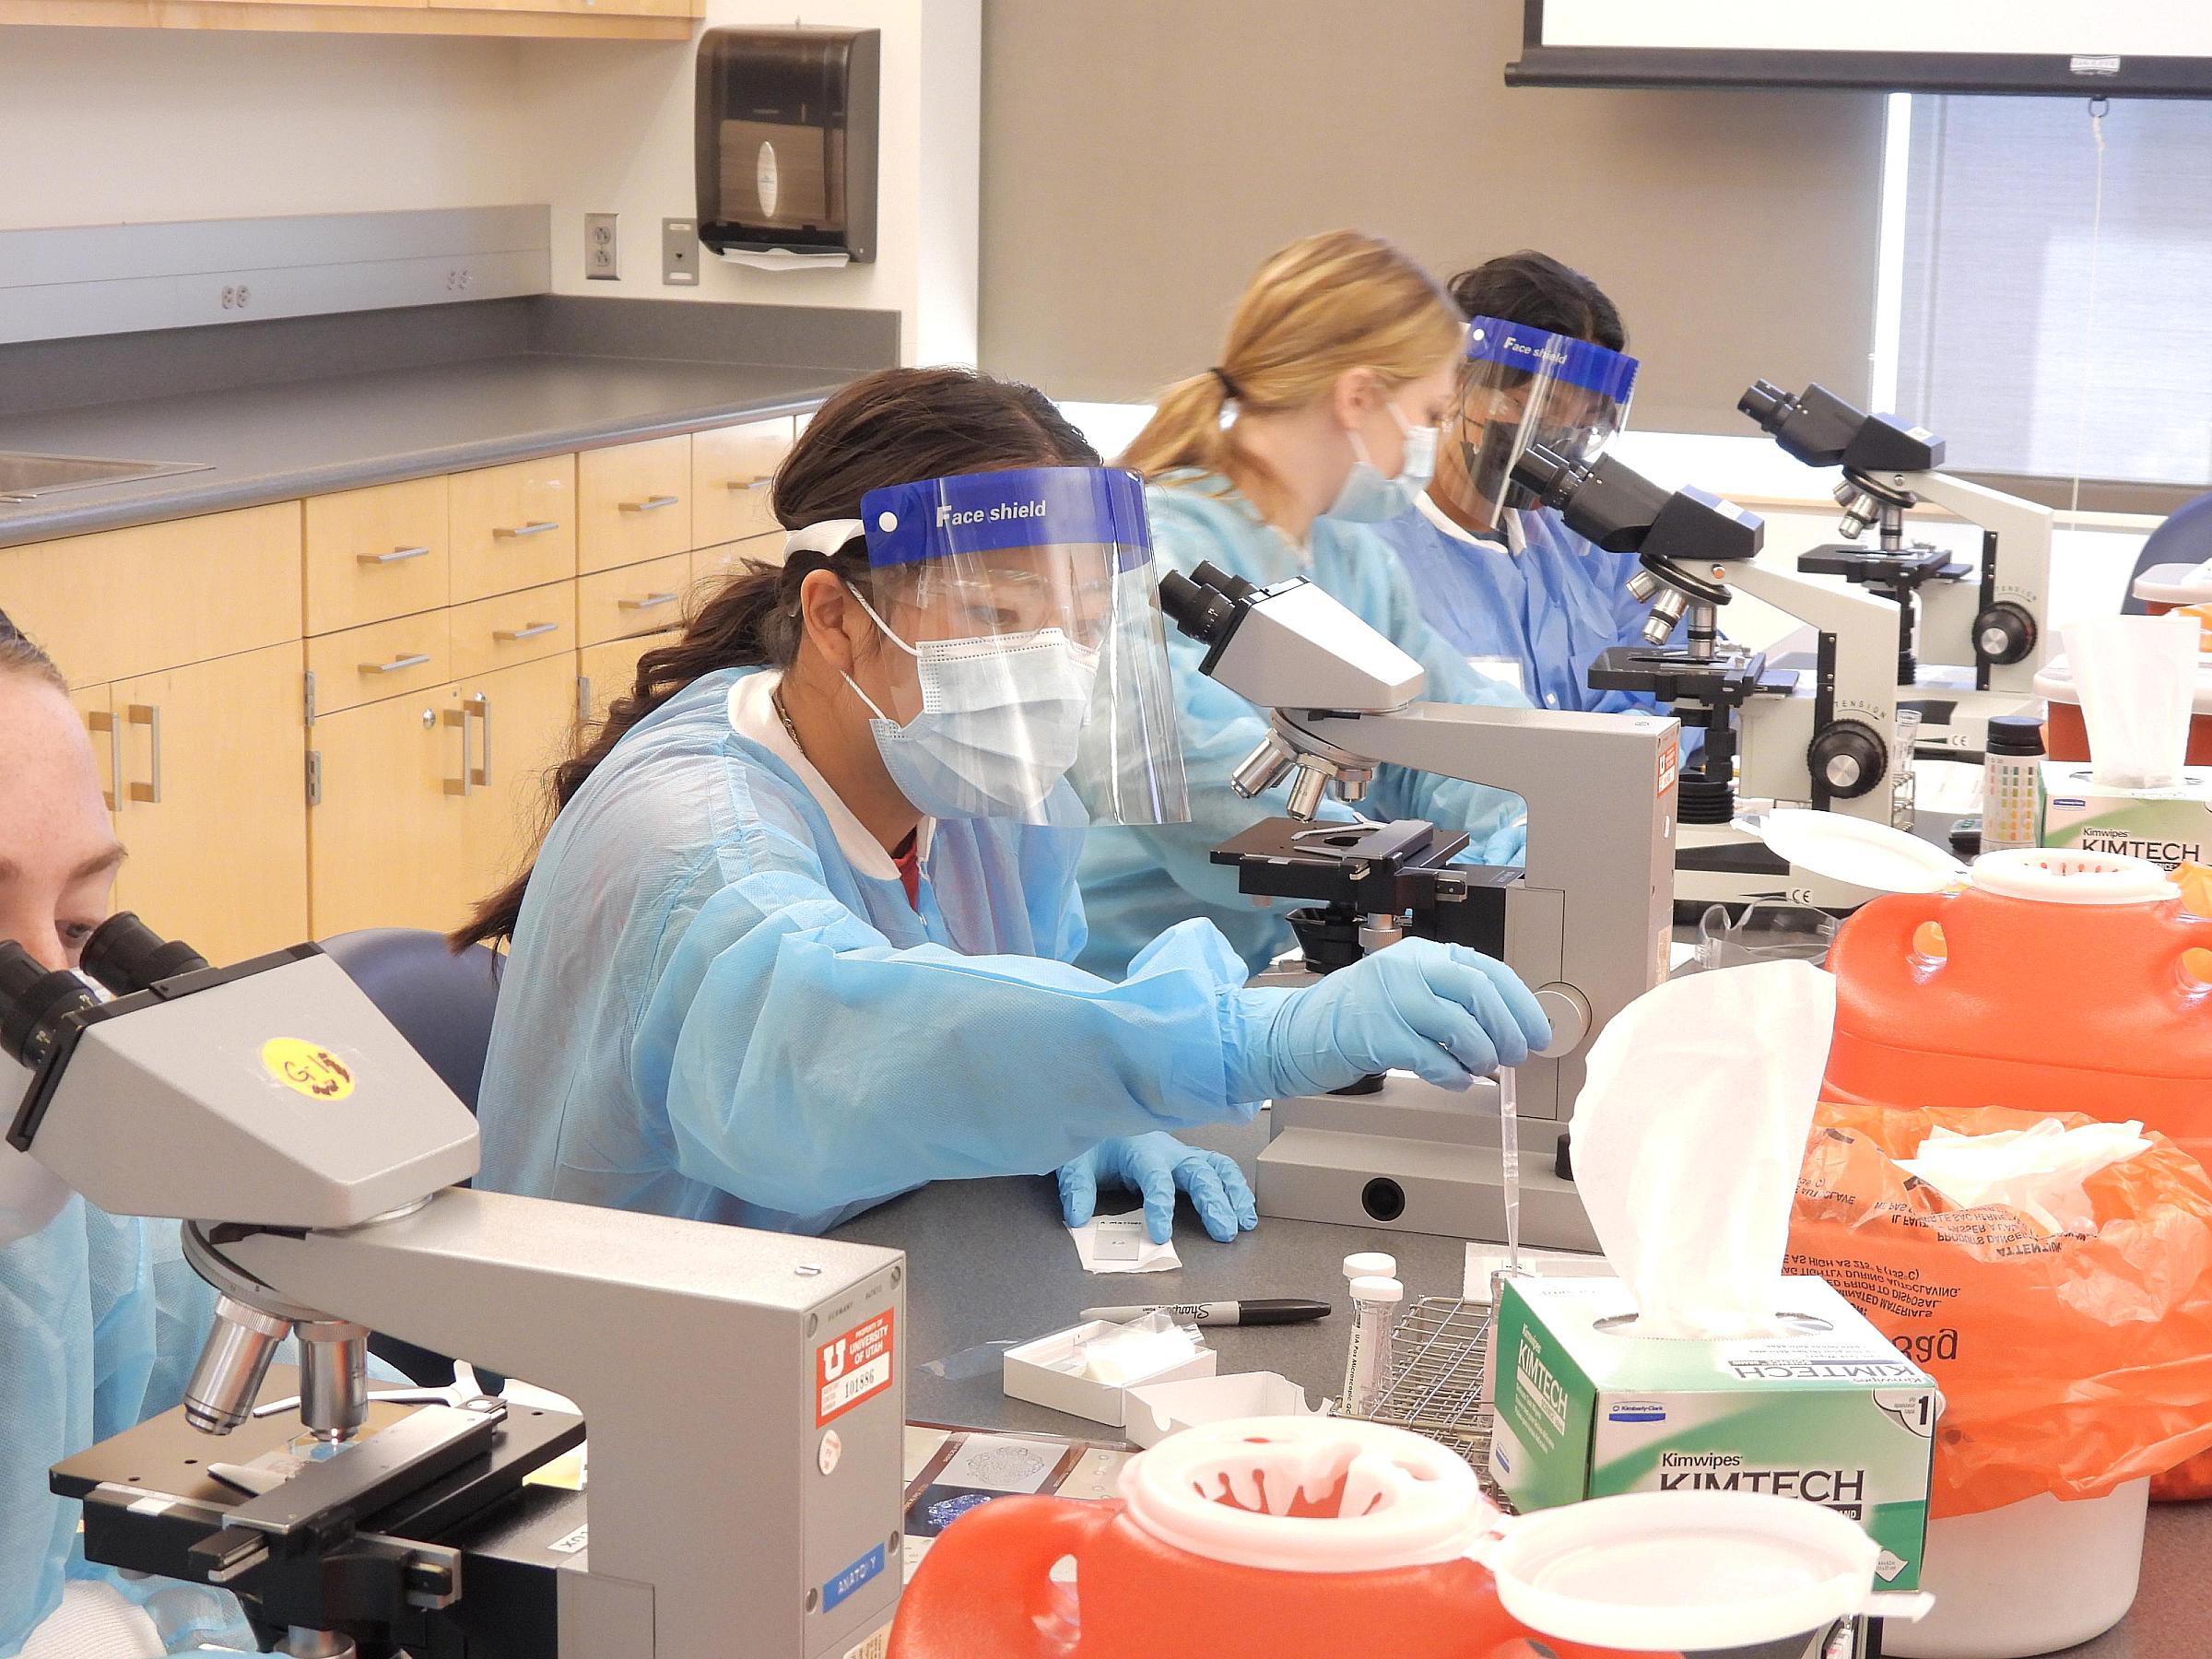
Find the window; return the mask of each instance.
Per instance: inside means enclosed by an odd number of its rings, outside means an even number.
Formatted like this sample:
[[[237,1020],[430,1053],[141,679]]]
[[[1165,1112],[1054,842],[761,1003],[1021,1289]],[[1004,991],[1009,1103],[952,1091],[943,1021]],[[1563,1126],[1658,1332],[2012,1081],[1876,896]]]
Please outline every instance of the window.
[[[2097,144],[2087,100],[1916,95],[1910,100],[1902,218],[1889,253],[1897,299],[1896,406],[1948,440],[1947,469],[2199,488],[2212,485],[2212,101],[2114,100],[2101,121],[2105,150],[2101,223],[2095,213]]]

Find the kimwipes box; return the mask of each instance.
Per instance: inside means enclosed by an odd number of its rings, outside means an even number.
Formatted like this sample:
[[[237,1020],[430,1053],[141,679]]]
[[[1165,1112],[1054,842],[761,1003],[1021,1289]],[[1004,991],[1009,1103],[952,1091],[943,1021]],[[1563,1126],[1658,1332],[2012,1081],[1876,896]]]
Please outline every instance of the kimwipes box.
[[[1660,1340],[1634,1336],[1634,1303],[1618,1279],[1506,1279],[1496,1319],[1493,1378],[1496,1411],[1490,1473],[1521,1512],[1625,1492],[1676,1489],[1750,1490],[1818,1502],[1856,1519],[1881,1547],[1877,1590],[1917,1589],[1923,1552],[1935,1421],[1941,1404],[1935,1384],[1819,1277],[1778,1277],[1775,1308],[1787,1317],[1788,1335],[1738,1341]]]
[[[2131,790],[2095,783],[2091,766],[2078,762],[2046,762],[2042,771],[2045,801],[2041,840],[2047,848],[2075,848],[2147,859],[2171,872],[2183,863],[2212,864],[2212,771],[2190,767],[2178,783],[2169,788]]]

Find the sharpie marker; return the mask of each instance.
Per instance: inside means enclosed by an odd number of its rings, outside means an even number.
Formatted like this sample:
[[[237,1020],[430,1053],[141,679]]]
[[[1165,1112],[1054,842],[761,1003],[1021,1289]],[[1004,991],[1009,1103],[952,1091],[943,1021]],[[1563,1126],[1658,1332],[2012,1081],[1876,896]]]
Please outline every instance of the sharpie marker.
[[[1164,1312],[1182,1322],[1202,1325],[1255,1325],[1307,1322],[1326,1317],[1331,1310],[1327,1302],[1299,1299],[1265,1299],[1196,1304],[1169,1304],[1092,1308],[1084,1310],[1080,1316],[1084,1321],[1131,1322],[1154,1312]]]

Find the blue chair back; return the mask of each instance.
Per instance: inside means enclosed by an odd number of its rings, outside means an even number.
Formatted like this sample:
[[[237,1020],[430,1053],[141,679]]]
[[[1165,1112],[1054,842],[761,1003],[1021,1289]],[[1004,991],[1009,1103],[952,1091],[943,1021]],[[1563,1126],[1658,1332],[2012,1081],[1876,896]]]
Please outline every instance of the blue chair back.
[[[456,956],[441,935],[424,930],[382,927],[343,934],[322,943],[322,949],[336,961],[473,1112],[477,1107],[504,959],[485,946],[474,946]]]
[[[2133,594],[2134,582],[2152,567],[2170,564],[2199,565],[2212,559],[2212,492],[2194,500],[2170,515],[2147,539],[2129,579],[2122,614],[2147,615],[2147,605]]]
[[[356,931],[324,941],[321,947],[346,971],[472,1112],[476,1110],[505,959],[484,946],[475,946],[455,956],[441,935],[424,930],[388,928]],[[444,1386],[453,1379],[452,1359],[379,1332],[371,1335],[370,1349],[421,1385]],[[496,1392],[502,1379],[478,1368],[479,1382]]]

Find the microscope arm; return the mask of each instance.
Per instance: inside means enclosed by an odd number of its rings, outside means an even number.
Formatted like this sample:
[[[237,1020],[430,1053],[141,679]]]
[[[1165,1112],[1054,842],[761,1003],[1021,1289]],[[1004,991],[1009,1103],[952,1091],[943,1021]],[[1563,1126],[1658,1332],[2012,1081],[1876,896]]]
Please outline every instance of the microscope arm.
[[[339,1232],[258,1233],[218,1246],[224,1258],[282,1294],[445,1353],[461,1354],[572,1397],[587,1418],[592,1451],[588,1567],[561,1584],[562,1652],[680,1658],[728,1652],[733,1631],[750,1629],[767,1650],[800,1652],[798,1585],[823,1578],[808,1556],[806,1515],[770,1516],[771,1504],[789,1506],[794,1465],[812,1463],[815,1416],[800,1379],[814,1369],[799,1328],[825,1297],[846,1286],[853,1309],[888,1305],[903,1326],[899,1254],[869,1247],[455,1188],[439,1192],[418,1209]],[[841,1499],[874,1509],[886,1539],[900,1526],[900,1456],[860,1437],[899,1433],[897,1410],[841,1418],[848,1455]],[[762,1628],[762,1610],[788,1605],[790,1640]],[[847,1328],[830,1314],[820,1322],[825,1339]]]
[[[1819,581],[1792,571],[1749,563],[1732,567],[1727,579],[1733,587],[1836,639],[1835,699],[1837,714],[1881,723],[1877,729],[1887,732],[1894,719],[1899,634],[1898,603],[1848,584]]]
[[[1672,717],[1583,713],[1421,702],[1394,712],[1366,716],[1315,715],[1304,711],[1277,711],[1277,718],[1320,742],[1371,759],[1513,791],[1529,812],[1524,879],[1507,890],[1507,963],[1538,992],[1554,985],[1571,990],[1583,1006],[1584,1031],[1523,1081],[1523,1105],[1530,1116],[1564,1119],[1580,1089],[1586,1037],[1665,977],[1672,910],[1679,725]]]
[[[1985,555],[1983,582],[1932,583],[1922,590],[1920,627],[1923,656],[1931,662],[1975,664],[1975,625],[1991,604],[2016,606],[2036,624],[2037,633],[2032,648],[2019,663],[1991,665],[1988,674],[1992,689],[2028,693],[2052,649],[2048,618],[2054,514],[2051,509],[1941,472],[1900,474],[1903,486],[1924,501],[1943,507],[1994,539],[1994,569]]]

